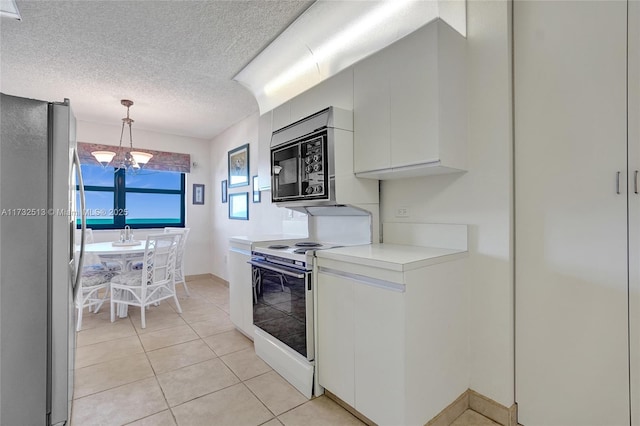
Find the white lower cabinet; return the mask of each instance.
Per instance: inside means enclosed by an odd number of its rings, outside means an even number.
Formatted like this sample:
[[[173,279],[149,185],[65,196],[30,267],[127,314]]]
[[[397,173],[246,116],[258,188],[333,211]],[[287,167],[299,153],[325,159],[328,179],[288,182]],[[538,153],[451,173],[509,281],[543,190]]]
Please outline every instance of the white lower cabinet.
[[[232,242],[228,256],[228,260],[230,311],[230,318],[234,325],[244,334],[253,340],[253,298],[252,275],[251,266],[247,263],[251,257],[251,242],[244,243]]]
[[[467,299],[465,295],[462,260],[446,261],[415,269],[396,263],[390,263],[387,269],[319,257],[317,280],[317,321],[318,340],[317,363],[319,384],[374,422],[380,425],[422,425],[434,417],[468,388],[467,357]]]

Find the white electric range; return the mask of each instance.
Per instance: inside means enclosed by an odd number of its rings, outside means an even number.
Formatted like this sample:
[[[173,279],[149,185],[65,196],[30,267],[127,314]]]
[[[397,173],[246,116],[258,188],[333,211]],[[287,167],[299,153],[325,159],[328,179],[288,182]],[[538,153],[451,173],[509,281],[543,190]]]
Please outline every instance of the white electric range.
[[[254,342],[256,353],[309,399],[313,395],[315,346],[314,341],[314,289],[313,268],[315,251],[345,246],[344,244],[324,243],[303,239],[255,242],[253,245],[250,263],[252,267]]]

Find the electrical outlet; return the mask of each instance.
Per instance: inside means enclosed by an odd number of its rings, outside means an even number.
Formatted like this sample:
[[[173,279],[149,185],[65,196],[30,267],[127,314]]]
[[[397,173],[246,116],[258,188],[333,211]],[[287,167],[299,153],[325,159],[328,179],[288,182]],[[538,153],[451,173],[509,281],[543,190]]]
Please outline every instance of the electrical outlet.
[[[398,217],[409,217],[409,208],[407,207],[400,207],[396,209],[396,213],[395,216]]]

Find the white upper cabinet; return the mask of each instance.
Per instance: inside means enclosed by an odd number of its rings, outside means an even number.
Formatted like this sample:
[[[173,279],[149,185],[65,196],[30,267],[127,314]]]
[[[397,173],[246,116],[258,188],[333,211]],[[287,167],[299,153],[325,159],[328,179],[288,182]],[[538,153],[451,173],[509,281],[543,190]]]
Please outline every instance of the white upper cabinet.
[[[357,176],[381,179],[400,178],[463,171],[466,167],[466,39],[445,23],[438,19],[359,63],[354,66],[354,169]]]

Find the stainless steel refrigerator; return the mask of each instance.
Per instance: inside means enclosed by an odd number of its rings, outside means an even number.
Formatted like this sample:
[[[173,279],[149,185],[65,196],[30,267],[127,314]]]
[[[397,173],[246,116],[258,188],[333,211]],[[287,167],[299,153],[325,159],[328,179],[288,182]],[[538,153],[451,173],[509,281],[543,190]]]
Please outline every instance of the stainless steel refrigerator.
[[[76,121],[67,99],[61,103],[52,103],[0,94],[0,425],[62,425],[70,421],[75,347],[75,323],[74,289],[78,288],[77,272],[82,266],[81,256],[75,254],[76,213],[82,209],[76,205],[76,184],[82,184],[76,149]]]

